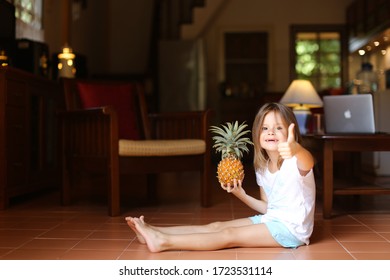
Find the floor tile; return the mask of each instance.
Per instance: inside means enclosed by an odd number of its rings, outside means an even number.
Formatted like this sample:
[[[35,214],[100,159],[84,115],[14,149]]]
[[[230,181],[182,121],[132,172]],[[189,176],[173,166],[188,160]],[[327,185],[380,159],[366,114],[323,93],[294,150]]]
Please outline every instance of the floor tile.
[[[39,236],[39,238],[48,239],[83,239],[90,235],[91,235],[91,231],[87,230],[72,230],[60,229],[57,228],[47,231]]]
[[[253,252],[254,253],[246,252],[237,252],[237,259],[240,260],[294,260],[295,258],[294,254],[291,252],[285,253],[287,252],[277,252],[273,253],[269,252],[262,252],[260,249],[257,253]]]
[[[337,232],[332,235],[337,239],[335,240],[337,240],[341,242],[366,242],[381,242],[386,241],[382,236],[376,233],[346,233],[342,232],[342,233]]]
[[[345,251],[333,252],[323,252],[313,251],[305,252],[299,251],[301,252],[294,252],[294,255],[295,259],[300,260],[353,260],[354,258],[352,255]]]
[[[380,235],[384,238],[389,242],[390,242],[390,233],[380,233]]]
[[[1,258],[1,259],[6,260],[58,260],[62,257],[61,256],[65,254],[66,250],[64,249],[46,249],[40,248],[42,249],[17,249],[13,251],[12,251]]]
[[[355,242],[351,241],[353,242],[341,242],[343,246],[348,251],[352,253],[386,253],[390,252],[390,243],[388,242]]]
[[[54,229],[61,230],[88,230],[90,231],[98,229],[101,225],[98,223],[78,223],[67,222],[60,224]]]
[[[99,225],[96,229],[98,231],[118,231],[129,232],[130,229],[129,228],[125,221],[125,219],[124,219],[119,223],[120,222],[114,223],[103,223]]]
[[[31,229],[33,230],[27,229],[19,229],[12,228],[14,229],[0,229],[0,237],[31,237],[31,238],[39,236],[48,231],[46,230],[37,230]]]
[[[378,252],[372,253],[366,252],[368,253],[353,253],[353,256],[358,260],[390,260],[390,252]]]
[[[331,229],[333,233],[369,233],[373,232],[373,229],[371,229],[365,225],[342,225],[339,224],[335,225],[331,225]]]
[[[6,249],[0,248],[0,259],[2,259],[2,257],[11,252],[13,249]]]
[[[134,238],[135,236],[135,234],[129,229],[126,230],[128,231],[110,231],[106,230],[102,231],[95,231],[90,234],[87,239],[97,239],[116,240],[124,240],[128,241]]]
[[[123,252],[118,259],[121,260],[176,260],[181,259],[180,253],[182,252],[178,251],[174,251],[157,253],[151,253],[146,250],[145,251],[146,247],[144,250],[126,251]]]
[[[390,233],[390,224],[378,224],[374,225],[368,225],[367,227],[376,232],[383,233]]]
[[[107,240],[103,239],[99,240],[94,240],[89,239],[85,240],[82,240],[76,244],[73,249],[82,249],[87,250],[85,249],[92,250],[98,248],[102,250],[118,250],[122,251],[126,249],[131,241],[127,240]]]
[[[77,239],[32,239],[32,240],[26,243],[22,246],[21,245],[20,249],[69,249],[73,247],[78,243],[81,241]]]
[[[32,239],[31,237],[21,236],[4,236],[0,238],[0,248],[18,248],[31,241]]]
[[[180,255],[180,259],[189,260],[232,260],[237,259],[237,253],[233,251],[182,251]]]
[[[72,249],[61,255],[60,259],[65,260],[115,260],[119,258],[122,253],[122,250],[106,250],[92,249],[86,250]]]
[[[36,229],[39,230],[46,230],[54,228],[59,223],[52,221],[54,222],[40,222],[28,221],[24,221],[15,225],[14,228],[30,230]]]

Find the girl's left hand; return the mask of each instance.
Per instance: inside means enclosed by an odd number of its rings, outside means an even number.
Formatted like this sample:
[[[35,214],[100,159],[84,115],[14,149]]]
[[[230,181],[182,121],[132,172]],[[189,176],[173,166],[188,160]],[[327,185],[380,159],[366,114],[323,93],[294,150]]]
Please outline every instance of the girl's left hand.
[[[283,159],[288,159],[293,157],[296,153],[299,146],[297,142],[295,140],[295,133],[294,128],[295,124],[293,123],[292,122],[288,128],[288,131],[287,140],[288,141],[279,143],[278,147],[278,151],[280,155]]]

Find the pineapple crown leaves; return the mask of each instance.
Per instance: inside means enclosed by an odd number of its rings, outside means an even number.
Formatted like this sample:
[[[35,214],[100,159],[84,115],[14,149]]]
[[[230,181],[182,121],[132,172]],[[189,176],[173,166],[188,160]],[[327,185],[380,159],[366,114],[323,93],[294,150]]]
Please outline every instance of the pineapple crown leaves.
[[[216,152],[221,152],[223,158],[233,155],[239,159],[243,157],[243,152],[249,152],[247,145],[253,145],[252,141],[247,137],[243,137],[245,134],[250,133],[250,130],[244,130],[248,125],[244,122],[239,125],[237,121],[233,122],[228,122],[220,127],[216,126],[211,126],[210,131],[217,134],[211,138],[216,142],[213,146],[216,150]]]

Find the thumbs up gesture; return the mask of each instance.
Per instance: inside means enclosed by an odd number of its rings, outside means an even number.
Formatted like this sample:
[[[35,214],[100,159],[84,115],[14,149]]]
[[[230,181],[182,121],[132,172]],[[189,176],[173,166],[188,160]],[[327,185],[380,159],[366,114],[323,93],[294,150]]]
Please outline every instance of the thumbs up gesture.
[[[299,144],[295,141],[295,132],[294,128],[295,124],[291,123],[288,128],[287,141],[285,142],[280,142],[278,146],[278,151],[280,155],[283,159],[288,159],[293,157],[296,153],[299,148]]]

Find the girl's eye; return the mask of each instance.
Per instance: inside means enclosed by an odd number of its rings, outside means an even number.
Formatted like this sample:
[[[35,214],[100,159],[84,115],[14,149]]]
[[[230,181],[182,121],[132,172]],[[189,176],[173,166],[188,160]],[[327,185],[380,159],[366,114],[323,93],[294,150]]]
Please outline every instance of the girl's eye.
[[[284,128],[280,126],[281,127],[277,127],[277,130],[282,130]]]
[[[267,130],[267,127],[262,127],[262,130],[265,131]]]

